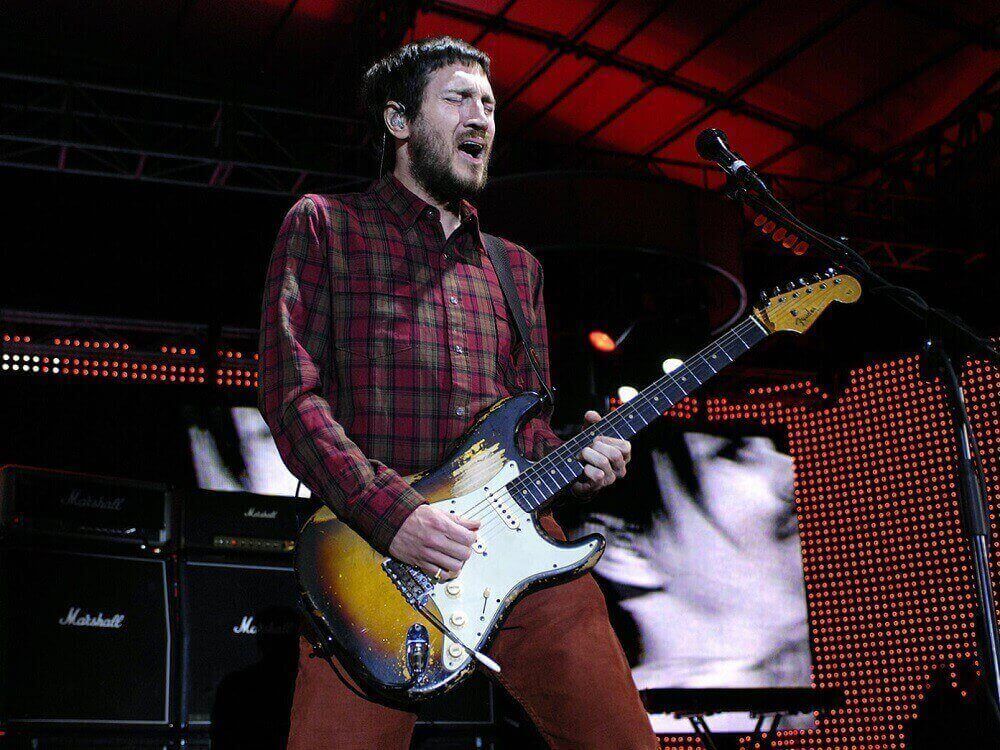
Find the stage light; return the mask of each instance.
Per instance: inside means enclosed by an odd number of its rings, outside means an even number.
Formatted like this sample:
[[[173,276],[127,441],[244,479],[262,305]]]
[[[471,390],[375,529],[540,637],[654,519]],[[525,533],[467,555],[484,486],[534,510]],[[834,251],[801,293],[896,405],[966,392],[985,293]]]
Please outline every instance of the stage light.
[[[616,343],[606,332],[595,330],[590,332],[588,337],[591,344],[596,350],[603,352],[613,352],[616,348]]]
[[[639,391],[633,387],[628,385],[619,387],[617,392],[620,400],[623,404],[627,402],[638,395]]]
[[[662,366],[663,371],[666,375],[675,370],[683,364],[683,360],[676,358],[668,358],[663,361]]]

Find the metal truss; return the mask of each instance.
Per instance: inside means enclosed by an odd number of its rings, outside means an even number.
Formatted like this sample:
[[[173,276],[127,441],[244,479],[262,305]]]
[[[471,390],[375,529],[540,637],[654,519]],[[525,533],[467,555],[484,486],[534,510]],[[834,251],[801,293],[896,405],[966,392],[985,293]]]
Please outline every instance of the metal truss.
[[[0,166],[276,195],[343,190],[367,181],[365,159],[359,136],[357,119],[284,108],[11,73],[0,73]]]

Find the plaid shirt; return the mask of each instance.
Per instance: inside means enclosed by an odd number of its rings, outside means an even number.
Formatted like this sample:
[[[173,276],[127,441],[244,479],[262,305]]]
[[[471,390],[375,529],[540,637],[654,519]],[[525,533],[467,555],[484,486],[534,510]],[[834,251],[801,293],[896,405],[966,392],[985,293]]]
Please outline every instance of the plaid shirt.
[[[387,174],[364,193],[302,197],[284,219],[270,263],[263,298],[260,350],[259,405],[287,467],[376,549],[385,554],[399,526],[424,499],[402,479],[403,475],[437,466],[482,410],[503,397],[538,385],[528,362],[493,268],[485,252],[475,209],[466,202],[461,206],[461,224],[446,241],[437,211]],[[506,242],[511,266],[543,371],[548,379],[547,339],[540,263],[522,247]],[[560,443],[545,420],[536,418],[527,425],[521,446],[526,457],[535,461]]]

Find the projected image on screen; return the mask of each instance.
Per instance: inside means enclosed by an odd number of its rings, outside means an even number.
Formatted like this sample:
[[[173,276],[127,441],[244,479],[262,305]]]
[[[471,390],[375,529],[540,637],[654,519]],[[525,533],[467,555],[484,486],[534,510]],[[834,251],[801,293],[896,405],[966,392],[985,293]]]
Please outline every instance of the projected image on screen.
[[[231,408],[213,407],[206,412],[197,414],[189,420],[188,432],[198,488],[225,491],[244,491],[267,495],[294,496],[298,482],[283,463],[268,427],[256,407],[237,407]],[[303,485],[299,492],[299,497],[309,497],[309,490]]]
[[[579,532],[600,531],[608,538],[608,548],[594,571],[610,595],[613,621],[633,662],[633,672],[638,688],[736,688],[809,687],[811,666],[803,575],[793,496],[793,459],[778,449],[770,436],[737,437],[686,432],[669,441],[669,448],[657,446],[638,452],[629,471],[649,474],[645,481],[629,482],[631,492],[651,492],[649,517],[640,524],[612,513],[592,513]],[[715,716],[712,725],[716,731],[747,731],[754,726],[748,714]],[[660,715],[651,716],[655,729],[662,733],[692,731],[689,722]],[[783,723],[786,728],[811,726],[811,717],[790,717]]]

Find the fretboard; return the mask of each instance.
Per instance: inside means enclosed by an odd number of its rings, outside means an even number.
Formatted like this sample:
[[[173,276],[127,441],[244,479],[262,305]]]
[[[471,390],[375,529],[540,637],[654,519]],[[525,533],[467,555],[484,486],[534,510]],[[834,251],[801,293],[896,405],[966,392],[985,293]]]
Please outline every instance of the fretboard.
[[[611,412],[600,421],[586,428],[507,484],[508,491],[521,508],[527,511],[536,511],[549,504],[556,495],[583,475],[583,464],[576,458],[582,449],[592,443],[595,437],[602,435],[630,439],[729,364],[768,336],[768,330],[751,315],[689,359],[682,365],[653,383],[626,403]]]

